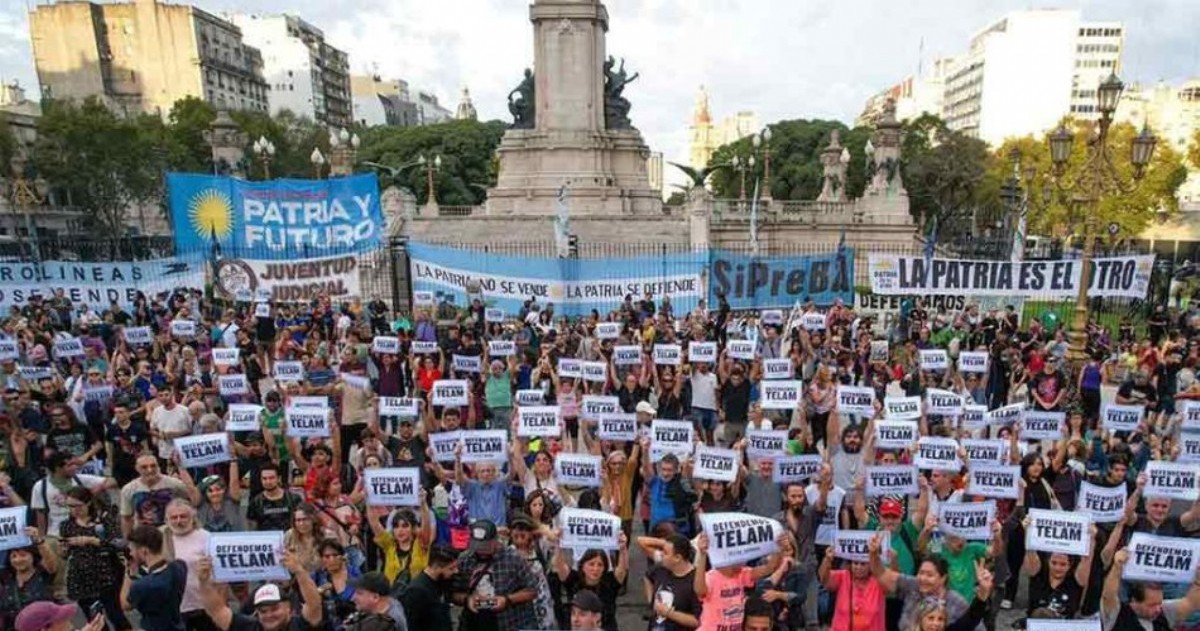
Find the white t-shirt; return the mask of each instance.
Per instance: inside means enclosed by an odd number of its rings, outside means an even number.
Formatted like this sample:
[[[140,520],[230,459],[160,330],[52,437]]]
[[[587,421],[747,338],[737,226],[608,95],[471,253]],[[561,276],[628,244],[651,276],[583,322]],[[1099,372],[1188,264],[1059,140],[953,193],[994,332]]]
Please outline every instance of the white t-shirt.
[[[197,528],[187,535],[181,536],[173,535],[174,558],[185,562],[188,568],[186,585],[182,600],[180,611],[184,613],[203,609],[203,603],[201,599],[198,566],[198,562],[206,553],[209,538],[209,534],[205,529]]]
[[[846,491],[840,487],[834,486],[830,490],[827,496],[827,507],[814,536],[814,544],[819,545],[832,545],[839,526],[838,518],[843,500],[846,495]],[[820,491],[817,484],[813,483],[806,486],[806,498],[808,503],[815,506],[820,496]]]
[[[716,411],[718,408],[716,397],[717,379],[716,375],[711,370],[707,373],[702,373],[698,371],[693,371],[690,376],[692,392],[692,407],[708,410]]]
[[[219,330],[223,330],[221,341],[221,346],[227,348],[233,348],[237,347],[237,334],[240,328],[236,323],[229,323],[227,327],[223,324],[219,324]]]
[[[155,408],[150,414],[150,426],[163,433],[186,431],[190,432],[192,428],[190,414],[186,407],[176,404],[169,410],[161,405]],[[170,460],[174,448],[173,439],[159,439],[158,444],[158,456],[163,459]]]
[[[47,510],[47,536],[58,536],[61,524],[69,517],[69,508],[65,505],[66,498],[65,491],[78,485],[73,479],[61,492],[54,484],[47,485],[47,478],[42,478],[36,482],[31,491],[31,507],[36,510]],[[90,490],[101,486],[106,482],[106,478],[98,476],[84,474],[80,474],[74,477]]]

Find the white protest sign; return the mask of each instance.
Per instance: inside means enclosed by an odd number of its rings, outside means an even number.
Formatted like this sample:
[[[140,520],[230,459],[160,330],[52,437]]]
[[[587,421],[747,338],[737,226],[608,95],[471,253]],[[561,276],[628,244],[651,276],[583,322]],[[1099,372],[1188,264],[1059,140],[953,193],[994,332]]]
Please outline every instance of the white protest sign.
[[[1065,413],[1063,412],[1028,409],[1023,413],[1020,438],[1024,440],[1038,439],[1055,440],[1063,437],[1062,430],[1065,424]]]
[[[911,465],[877,465],[866,467],[864,476],[865,480],[864,492],[867,497],[875,497],[891,495],[916,495],[919,490],[917,479],[919,475],[917,468]]]
[[[1029,525],[1026,530],[1026,549],[1051,553],[1059,553],[1086,556],[1091,552],[1091,515],[1084,512],[1073,512],[1036,509],[1029,509]]]
[[[818,312],[807,312],[802,314],[800,319],[801,325],[805,330],[811,331],[824,330],[826,327],[826,315]]]
[[[25,506],[12,507],[0,509],[0,550],[7,550],[26,547],[32,543],[25,531],[27,524],[27,510]]]
[[[516,342],[509,340],[492,340],[488,342],[488,348],[489,356],[493,358],[504,357],[509,357],[516,354]]]
[[[278,381],[302,381],[305,377],[305,372],[303,363],[299,361],[276,361],[272,368],[272,375]]]
[[[1105,487],[1082,481],[1080,487],[1075,510],[1091,514],[1094,523],[1114,523],[1124,519],[1127,496],[1127,488],[1123,483],[1113,487]]]
[[[519,406],[528,406],[541,405],[545,403],[544,392],[539,389],[525,389],[517,391],[513,401]]]
[[[64,338],[56,339],[54,343],[54,354],[56,358],[63,358],[80,357],[84,356],[84,352],[82,340],[76,337]]]
[[[462,462],[467,463],[492,462],[503,462],[508,460],[508,430],[468,430],[461,432],[461,439],[463,446]]]
[[[990,498],[1007,499],[1017,499],[1019,491],[1020,465],[987,465],[972,463],[968,471],[969,494]]]
[[[270,318],[271,314],[271,309],[270,304],[266,303],[256,303],[255,307],[254,314],[256,318]]]
[[[621,412],[619,398],[615,396],[597,395],[583,395],[580,407],[580,418],[587,420],[597,420],[604,416],[615,414]]]
[[[603,511],[565,507],[559,512],[558,519],[561,529],[560,547],[574,550],[598,549],[605,550],[616,550],[619,546],[619,536],[622,532],[620,517]]]
[[[1025,621],[1025,631],[1102,631],[1101,621],[1099,618],[1074,620],[1036,619],[1030,618]]]
[[[566,452],[561,452],[554,460],[554,472],[557,482],[562,485],[578,487],[597,488],[601,487],[601,476],[602,462],[600,456],[588,454],[578,454]]]
[[[875,412],[874,406],[875,400],[875,390],[870,387],[863,387],[841,385],[837,386],[837,408],[840,414],[855,414],[867,416],[873,416]]]
[[[595,332],[597,339],[604,340],[616,339],[620,334],[622,328],[622,324],[618,322],[600,322],[595,325]]]
[[[794,376],[793,364],[791,358],[766,358],[762,360],[762,378],[766,380],[777,380],[792,379]]]
[[[417,467],[399,467],[397,468],[376,468],[363,470],[363,485],[366,491],[367,506],[420,506],[419,491],[422,487],[420,478],[421,470]]]
[[[791,482],[806,482],[816,477],[822,464],[821,456],[817,454],[808,454],[810,455],[784,456],[775,458],[773,462],[773,482],[777,484],[785,484]]]
[[[51,379],[55,373],[54,369],[48,366],[30,366],[20,365],[17,369],[21,379],[28,381],[36,381],[44,379]]]
[[[469,399],[469,383],[465,380],[438,380],[433,383],[432,404],[436,406],[462,407],[468,405]]]
[[[184,436],[175,438],[173,444],[176,452],[179,453],[182,466],[186,468],[206,467],[210,465],[227,462],[231,460],[228,436],[224,431],[218,433]]]
[[[788,430],[771,430],[747,429],[745,437],[747,442],[746,453],[750,458],[772,457],[785,454],[788,437]]]
[[[986,416],[988,426],[989,425],[1008,426],[1021,420],[1025,412],[1026,404],[1022,402],[1005,406],[988,412]]]
[[[1111,432],[1122,431],[1130,432],[1136,431],[1142,420],[1145,412],[1145,407],[1140,405],[1124,405],[1113,403],[1109,403],[1104,405],[1101,416],[1103,428]]]
[[[1184,463],[1196,463],[1200,462],[1200,434],[1189,432],[1180,434],[1178,443],[1180,449],[1177,462]]]
[[[714,480],[724,482],[732,482],[736,478],[741,460],[739,452],[734,450],[711,447],[701,444],[697,444],[694,455],[692,477],[697,479]]]
[[[439,349],[436,341],[424,341],[416,340],[411,343],[411,349],[414,354],[428,354],[432,355],[438,353]]]
[[[230,404],[228,417],[226,421],[226,430],[236,432],[248,431],[249,432],[255,432],[261,430],[260,419],[260,415],[263,408],[259,405],[255,404],[239,404]]]
[[[914,464],[920,469],[950,471],[957,472],[963,467],[957,453],[959,446],[956,440],[951,438],[924,436],[918,440],[917,450],[914,456]]]
[[[16,360],[19,356],[19,350],[17,340],[10,338],[0,338],[0,360]]]
[[[651,462],[659,462],[663,456],[669,453],[681,458],[690,455],[693,449],[694,435],[694,428],[692,422],[657,419],[653,419],[650,433],[651,443]]]
[[[274,581],[283,581],[290,580],[290,574],[282,564],[284,533],[280,531],[260,532],[211,532],[208,536],[207,554],[212,560],[212,581],[219,583]]]
[[[1135,531],[1130,538],[1126,548],[1129,554],[1129,559],[1123,569],[1122,578],[1127,580],[1148,581],[1162,583],[1190,583],[1194,581],[1200,557],[1200,540],[1184,538],[1157,536]]]
[[[1148,498],[1166,498],[1194,502],[1197,498],[1200,491],[1197,486],[1197,480],[1198,468],[1191,463],[1179,463],[1153,460],[1148,463],[1145,470],[1148,479],[1143,491],[1143,497]]]
[[[1181,424],[1181,428],[1185,430],[1200,430],[1200,400],[1185,400],[1180,403]]]
[[[653,360],[656,365],[670,365],[675,366],[680,365],[682,354],[681,346],[677,344],[655,344],[653,348]]]
[[[963,397],[953,392],[939,389],[929,388],[926,392],[925,400],[927,405],[927,413],[935,415],[954,416],[961,414],[964,404]]]
[[[783,314],[782,310],[776,309],[771,309],[769,310],[765,310],[761,312],[760,320],[762,324],[776,326],[783,324]]]
[[[713,568],[719,568],[742,564],[774,553],[779,549],[776,540],[783,534],[783,526],[773,519],[744,513],[704,513],[699,516],[702,528],[707,537],[710,563]]]
[[[362,391],[366,391],[370,389],[370,377],[363,375],[358,375],[347,372],[342,372],[338,377],[342,383],[351,388]]]
[[[865,563],[869,561],[869,549],[868,545],[872,538],[881,536],[880,548],[881,558],[886,562],[891,549],[890,538],[890,532],[886,530],[871,531],[867,530],[850,530],[838,529],[835,534],[833,544],[835,557],[847,560]]]
[[[988,540],[992,538],[991,525],[995,516],[996,506],[995,501],[990,500],[983,502],[943,502],[939,503],[938,527],[941,532],[947,535],[955,536],[970,540]]]
[[[452,357],[452,370],[456,372],[465,372],[478,374],[482,372],[482,358],[479,356],[454,354]]]
[[[286,431],[287,436],[296,438],[309,437],[327,438],[331,436],[331,429],[329,425],[329,409],[306,408],[290,406],[284,410],[287,424]]]
[[[420,400],[415,398],[407,397],[379,397],[379,415],[389,417],[393,416],[398,417],[418,417]]]
[[[398,337],[390,336],[376,336],[372,341],[371,352],[379,354],[399,354],[401,346]]]
[[[637,427],[636,414],[614,413],[599,417],[598,435],[601,440],[618,441],[632,441],[637,439]]]
[[[420,307],[431,306],[434,304],[435,298],[434,292],[430,291],[413,291],[413,304]]]
[[[987,427],[987,415],[988,411],[986,406],[978,405],[965,405],[962,413],[959,417],[959,424],[962,429],[969,431],[975,431]]]
[[[218,390],[221,396],[231,396],[248,394],[250,390],[246,375],[242,374],[227,374],[218,376]]]
[[[717,342],[696,342],[694,341],[689,343],[687,353],[689,363],[715,363],[717,359]]]
[[[603,361],[581,361],[582,375],[584,381],[595,383],[603,383],[607,381],[608,373],[608,364]]]
[[[434,459],[438,462],[453,462],[455,459],[455,450],[460,441],[462,432],[460,431],[442,431],[428,434],[429,444],[434,453]]]
[[[558,437],[562,435],[563,424],[560,407],[556,405],[550,406],[530,406],[518,408],[518,421],[517,436],[524,438],[543,437]]]
[[[147,326],[141,326],[139,327],[128,327],[124,329],[124,338],[127,344],[134,345],[148,345],[153,343],[153,334],[151,328]]]
[[[1000,465],[1008,463],[1008,442],[1001,439],[964,439],[959,442],[966,454],[971,467],[978,465]]]
[[[959,371],[963,373],[974,373],[987,374],[989,365],[988,360],[988,353],[984,351],[960,351],[957,361]]]
[[[558,360],[557,370],[560,377],[565,378],[575,378],[577,379],[582,377],[582,361],[574,358],[560,357]]]
[[[800,402],[804,384],[798,380],[780,380],[778,381],[766,381],[760,382],[760,401],[762,409],[789,410],[795,410]]]
[[[640,346],[633,345],[613,346],[613,363],[617,366],[623,366],[640,365],[642,362],[642,350]]]
[[[885,418],[892,420],[915,420],[920,418],[922,414],[920,397],[914,396],[897,397],[889,396],[884,398],[884,408]]]
[[[324,395],[313,395],[309,396],[299,395],[295,395],[288,398],[288,405],[291,407],[309,409],[322,409],[327,410],[330,408],[329,397]]]
[[[946,351],[941,349],[925,349],[919,350],[920,368],[924,371],[933,371],[938,372],[947,370],[949,366],[949,360]]]
[[[240,362],[240,349],[236,348],[212,348],[212,360],[214,365],[219,366],[237,366]]]
[[[915,421],[892,420],[875,421],[875,447],[885,449],[907,449],[917,440],[919,433],[918,425]]]
[[[875,340],[871,342],[869,358],[871,362],[887,362],[890,356],[890,349],[889,342],[885,340]]]
[[[503,309],[495,308],[485,308],[485,322],[490,323],[502,323],[505,317],[505,313]]]
[[[172,320],[170,323],[170,332],[173,337],[196,337],[196,322],[189,320]]]
[[[733,359],[746,360],[754,360],[756,351],[755,343],[748,340],[730,340],[727,344],[726,351],[728,356]]]

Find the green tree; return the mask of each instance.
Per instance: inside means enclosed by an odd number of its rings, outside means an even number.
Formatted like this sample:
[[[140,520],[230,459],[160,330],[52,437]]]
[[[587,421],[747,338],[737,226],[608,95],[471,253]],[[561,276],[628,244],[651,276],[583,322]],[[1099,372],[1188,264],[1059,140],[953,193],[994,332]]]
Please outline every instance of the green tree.
[[[929,231],[936,222],[939,239],[952,239],[964,236],[996,212],[998,188],[986,177],[992,156],[986,144],[982,141],[948,129],[940,118],[928,113],[905,124],[901,152],[901,171],[910,202],[910,211]]]
[[[398,176],[397,184],[413,190],[421,204],[428,200],[427,172],[416,163],[422,155],[430,159],[440,155],[443,163],[434,176],[438,203],[446,205],[475,205],[483,203],[487,188],[495,184],[498,168],[495,152],[507,127],[503,121],[454,120],[438,124],[414,127],[377,126],[360,131],[362,141],[358,155],[359,162],[371,162],[395,168],[406,167]]]
[[[204,134],[216,117],[216,111],[210,104],[198,98],[189,96],[179,100],[173,106],[169,114],[165,134],[168,167],[173,171],[188,172],[211,172],[213,167],[211,147],[206,140]]]
[[[1110,190],[1101,196],[1096,217],[1097,224],[1102,230],[1111,223],[1116,223],[1124,236],[1139,235],[1161,208],[1170,213],[1179,209],[1175,193],[1187,176],[1182,156],[1165,142],[1160,141],[1142,179],[1131,193]],[[1060,237],[1082,232],[1085,216],[1091,209],[1070,203],[1071,194],[1059,192],[1053,181],[1053,171],[1046,142],[1024,137],[1005,141],[996,151],[989,175],[999,181],[1011,175],[1011,163],[1005,158],[1014,147],[1019,151],[1022,171],[1028,166],[1033,166],[1036,175],[1031,187],[1036,201],[1040,201],[1045,190],[1050,193],[1049,204],[1035,203],[1029,211],[1029,233]],[[1132,125],[1121,123],[1112,125],[1109,131],[1109,157],[1117,178],[1126,183],[1133,182],[1133,168],[1129,159],[1131,142],[1137,131]],[[1087,139],[1093,136],[1093,123],[1067,120],[1067,124],[1074,132],[1074,146],[1064,174],[1058,181],[1064,183],[1078,182],[1085,173],[1087,157]],[[1112,183],[1113,177],[1105,177],[1101,181]]]
[[[0,113],[0,178],[5,178],[9,177],[10,165],[12,158],[16,155],[17,149],[17,141],[15,135],[6,119],[2,113]]]
[[[1188,162],[1195,168],[1200,169],[1200,129],[1197,129],[1190,140],[1188,148]]]
[[[263,165],[253,153],[250,146],[261,136],[275,144],[276,152],[270,163],[270,174],[272,178],[313,178],[315,173],[310,158],[314,148],[319,149],[327,160],[322,174],[328,174],[329,145],[328,138],[328,129],[306,117],[299,116],[288,110],[284,110],[273,116],[263,112],[240,111],[229,114],[247,135],[246,158],[249,162],[247,173],[251,179],[264,179]]]

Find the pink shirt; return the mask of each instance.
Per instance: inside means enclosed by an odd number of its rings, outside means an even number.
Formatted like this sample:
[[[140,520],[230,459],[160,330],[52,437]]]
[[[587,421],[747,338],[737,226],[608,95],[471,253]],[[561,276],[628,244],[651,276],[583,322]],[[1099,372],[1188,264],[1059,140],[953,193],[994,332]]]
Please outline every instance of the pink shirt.
[[[868,578],[865,586],[852,584],[848,570],[833,570],[830,574],[830,582],[836,591],[836,602],[831,631],[850,631],[850,614],[853,612],[853,631],[884,631],[886,607],[884,591],[878,580],[873,577]]]
[[[746,596],[744,590],[754,586],[751,569],[743,566],[739,572],[731,577],[726,576],[716,569],[708,570],[705,576],[708,590],[701,602],[703,607],[698,631],[736,631],[742,628]]]

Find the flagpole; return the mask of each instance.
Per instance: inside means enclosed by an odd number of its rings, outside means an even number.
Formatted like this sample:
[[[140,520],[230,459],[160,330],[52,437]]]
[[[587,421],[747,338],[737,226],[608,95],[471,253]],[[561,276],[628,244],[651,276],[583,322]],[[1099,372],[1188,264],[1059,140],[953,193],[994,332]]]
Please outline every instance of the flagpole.
[[[757,257],[759,253],[759,249],[757,225],[757,215],[759,191],[759,181],[756,180],[755,183],[753,195],[751,202],[750,221],[750,239],[752,256]]]

